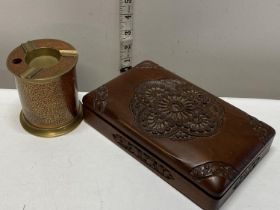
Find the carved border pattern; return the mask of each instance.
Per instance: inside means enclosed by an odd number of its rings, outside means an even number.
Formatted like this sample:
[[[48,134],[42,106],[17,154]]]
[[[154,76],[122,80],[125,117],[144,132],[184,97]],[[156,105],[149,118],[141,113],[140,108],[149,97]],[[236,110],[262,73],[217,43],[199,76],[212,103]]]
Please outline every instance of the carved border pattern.
[[[189,140],[198,137],[207,137],[216,134],[222,126],[224,115],[224,109],[213,96],[202,90],[184,81],[172,79],[163,79],[161,80],[154,80],[141,83],[136,89],[130,103],[130,108],[134,116],[134,121],[138,128],[139,128],[147,134],[159,138],[167,138],[173,140]]]
[[[191,170],[189,173],[194,179],[199,180],[205,179],[209,177],[216,176],[224,177],[227,181],[228,183],[234,179],[238,173],[232,166],[223,162],[218,161],[214,161],[212,162],[208,162],[197,166],[192,169]]]
[[[100,87],[95,91],[95,95],[93,99],[93,106],[94,110],[101,112],[104,112],[105,109],[107,104],[108,92],[108,88],[106,86],[102,86]]]
[[[150,155],[144,151],[139,148],[140,147],[135,146],[131,143],[124,137],[118,134],[113,134],[113,137],[115,141],[118,145],[124,149],[130,154],[136,158],[137,158],[142,162],[148,167],[155,171],[165,178],[169,180],[175,179],[174,178],[170,170],[168,169],[155,158]]]
[[[260,161],[262,158],[262,156],[260,156],[256,158],[245,170],[239,177],[238,179],[235,183],[234,189],[236,189],[241,183],[249,174]]]

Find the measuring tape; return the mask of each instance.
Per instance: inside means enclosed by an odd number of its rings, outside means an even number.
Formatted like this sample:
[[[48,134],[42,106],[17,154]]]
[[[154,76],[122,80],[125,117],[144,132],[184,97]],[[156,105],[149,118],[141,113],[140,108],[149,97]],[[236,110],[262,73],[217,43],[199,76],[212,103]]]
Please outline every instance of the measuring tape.
[[[128,70],[132,67],[132,54],[133,34],[133,10],[134,0],[120,0],[119,14],[120,28],[120,72],[124,72]]]

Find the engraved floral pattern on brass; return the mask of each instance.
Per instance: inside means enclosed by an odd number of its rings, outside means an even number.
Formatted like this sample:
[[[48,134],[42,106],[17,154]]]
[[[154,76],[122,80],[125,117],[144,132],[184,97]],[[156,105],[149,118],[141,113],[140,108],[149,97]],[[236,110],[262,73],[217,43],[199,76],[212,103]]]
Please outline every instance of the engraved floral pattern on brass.
[[[64,41],[51,39],[41,39],[26,42],[12,51],[8,57],[7,61],[7,65],[10,71],[15,75],[16,83],[22,106],[22,110],[20,116],[20,121],[23,127],[29,132],[37,136],[52,137],[62,135],[69,132],[79,125],[82,119],[82,109],[77,96],[76,74],[75,67],[78,60],[78,54],[74,47]]]

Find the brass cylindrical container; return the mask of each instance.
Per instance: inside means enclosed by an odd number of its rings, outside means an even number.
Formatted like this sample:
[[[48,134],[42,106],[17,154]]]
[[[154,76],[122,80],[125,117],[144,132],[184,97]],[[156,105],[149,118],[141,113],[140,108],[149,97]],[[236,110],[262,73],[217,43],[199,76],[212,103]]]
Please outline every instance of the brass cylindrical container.
[[[78,58],[78,54],[74,47],[64,41],[51,39],[42,39],[25,42],[13,50],[7,58],[7,64],[8,68],[15,76],[16,85],[18,90],[20,99],[22,106],[22,110],[20,114],[20,121],[23,127],[29,132],[35,135],[45,137],[55,137],[69,132],[79,125],[82,119],[82,108],[77,96],[76,70],[75,69]]]

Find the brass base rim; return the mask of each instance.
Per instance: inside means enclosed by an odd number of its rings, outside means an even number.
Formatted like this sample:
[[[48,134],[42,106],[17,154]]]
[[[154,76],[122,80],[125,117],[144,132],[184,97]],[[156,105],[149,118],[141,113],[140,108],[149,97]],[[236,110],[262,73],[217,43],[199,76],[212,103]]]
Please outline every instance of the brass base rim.
[[[25,117],[22,111],[21,110],[20,117],[20,122],[22,126],[25,130],[33,135],[41,137],[50,138],[61,136],[70,132],[76,128],[80,124],[83,119],[82,105],[83,104],[79,103],[78,114],[71,122],[63,126],[55,128],[50,128],[52,129],[46,128],[40,128],[35,126],[28,121]]]

